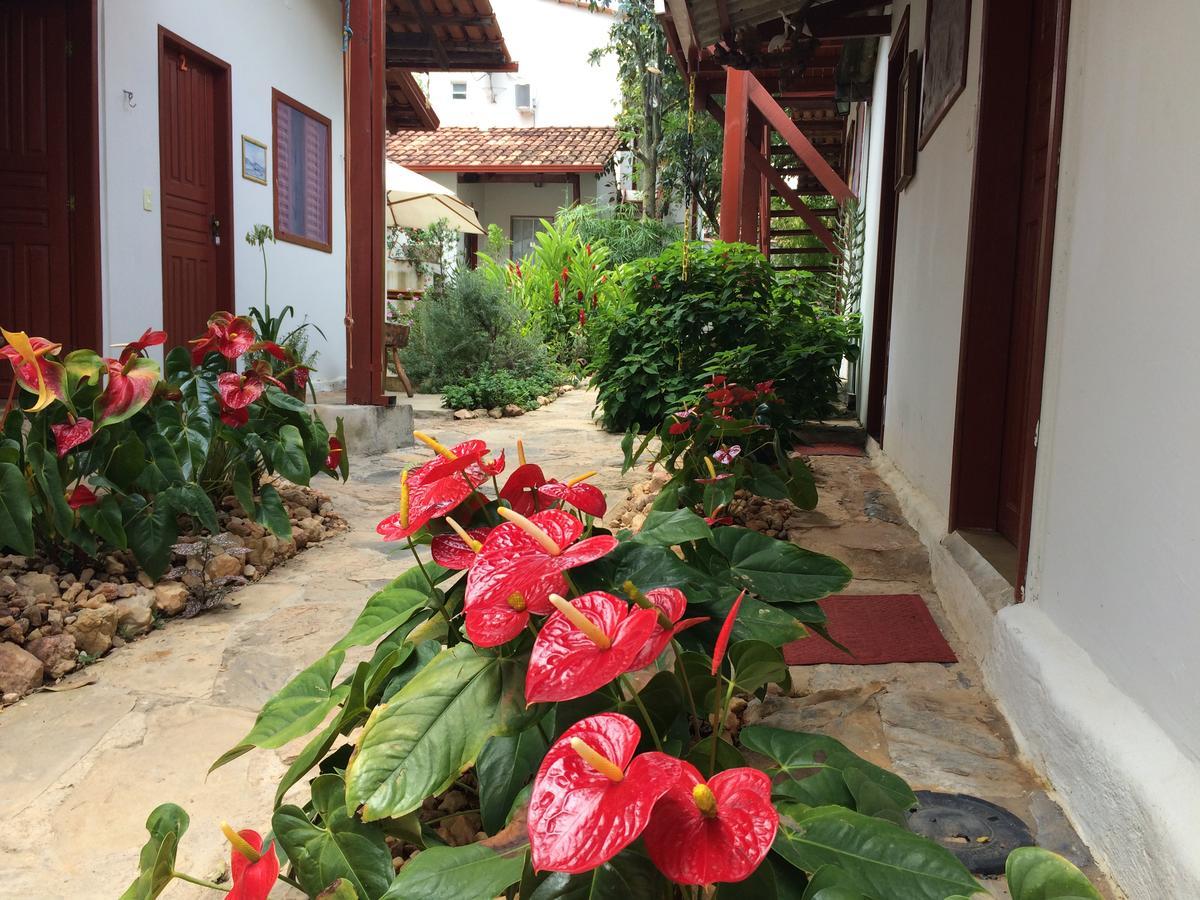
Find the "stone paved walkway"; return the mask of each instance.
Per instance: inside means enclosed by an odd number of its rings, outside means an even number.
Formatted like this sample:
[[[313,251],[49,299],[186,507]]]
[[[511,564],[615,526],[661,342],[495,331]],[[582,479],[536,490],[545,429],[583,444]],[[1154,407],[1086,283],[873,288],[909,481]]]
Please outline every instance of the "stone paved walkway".
[[[159,802],[173,800],[189,810],[193,823],[180,852],[180,868],[202,876],[219,876],[228,854],[216,824],[222,820],[267,831],[270,799],[295,747],[249,753],[206,778],[208,765],[246,733],[263,701],[334,642],[374,590],[409,566],[407,553],[377,541],[373,525],[395,507],[399,472],[405,463],[428,455],[409,449],[368,460],[356,459],[350,484],[321,483],[353,529],[300,556],[233,596],[230,606],[190,621],[176,621],[65,680],[56,691],[32,695],[0,715],[0,855],[4,862],[0,898],[113,898],[132,879],[148,813]],[[870,759],[892,767],[918,787],[967,792],[1000,802],[1034,825],[1041,841],[1080,860],[1087,858],[1042,783],[1019,762],[1002,719],[982,689],[977,667],[964,661],[956,665],[822,666],[792,669],[797,697],[770,697],[751,711],[756,720],[784,727],[826,731]],[[850,590],[867,593],[916,592],[926,596],[952,644],[957,645],[933,595],[925,551],[865,459],[821,458],[815,464],[821,483],[821,505],[790,538],[845,560],[858,575]],[[617,503],[637,476],[620,474],[619,436],[605,435],[589,422],[594,395],[579,390],[519,419],[461,421],[427,413],[418,424],[448,443],[475,436],[515,456],[515,439],[523,436],[528,456],[558,478],[597,468],[596,483]],[[166,897],[214,897],[215,893],[175,882]]]

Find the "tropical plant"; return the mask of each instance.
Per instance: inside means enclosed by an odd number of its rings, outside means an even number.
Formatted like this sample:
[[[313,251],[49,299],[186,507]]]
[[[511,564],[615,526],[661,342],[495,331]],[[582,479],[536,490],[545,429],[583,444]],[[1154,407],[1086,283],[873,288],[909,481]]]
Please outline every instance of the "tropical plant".
[[[183,517],[212,534],[218,531],[215,503],[232,493],[248,514],[282,538],[290,537],[289,517],[274,486],[263,483],[263,475],[274,472],[303,485],[318,471],[345,478],[348,470],[340,419],[334,436],[296,399],[286,394],[266,363],[258,359],[237,373],[233,363],[252,349],[280,357],[284,351],[272,342],[258,341],[249,320],[224,312],[213,315],[204,336],[166,354],[165,375],[145,351],[166,342],[165,332],[148,330],[115,358],[103,358],[92,350],[77,350],[60,357],[61,346],[43,338],[0,330],[6,342],[0,351],[14,369],[13,391],[35,400],[25,407],[11,394],[0,419],[0,547],[78,568],[101,552],[129,549],[146,572],[156,578],[167,569]]]
[[[514,404],[528,410],[538,407],[537,399],[550,394],[555,388],[571,380],[571,374],[561,366],[549,363],[536,372],[522,376],[505,370],[494,371],[486,367],[468,378],[443,386],[443,405],[450,409],[490,409]]]
[[[947,850],[905,829],[906,811],[918,803],[907,783],[828,737],[731,722],[731,700],[790,683],[781,647],[824,619],[816,599],[845,586],[851,574],[840,562],[743,528],[711,526],[689,510],[654,511],[638,534],[611,534],[596,525],[605,496],[582,476],[562,483],[550,480],[517,449],[519,465],[499,488],[506,462],[477,439],[449,447],[418,433],[437,455],[401,476],[399,510],[377,526],[384,540],[404,542],[418,563],[371,598],[345,635],[266,703],[249,733],[214,763],[214,769],[258,748],[277,748],[309,736],[277,788],[270,846],[256,833],[225,828],[233,847],[234,896],[265,899],[286,856],[286,881],[311,897],[486,900],[497,896],[550,897],[695,898],[697,886],[716,885],[716,896],[903,898],[933,899],[981,894],[983,888]],[[151,813],[138,876],[126,898],[154,898],[176,876],[176,851],[188,820],[181,808],[167,803]],[[1021,899],[1095,895],[1069,864],[1036,850],[1015,857],[1009,868]],[[475,817],[463,839],[433,828],[439,798],[451,790],[468,794],[475,806],[448,814]],[[372,645],[375,650],[339,681],[347,651]],[[314,769],[307,802],[283,803],[284,797]],[[431,544],[432,564],[421,561],[415,545]],[[396,873],[392,850],[406,847],[408,855]]]
[[[637,207],[630,204],[602,204],[593,202],[573,204],[560,210],[554,220],[554,227],[560,230],[573,229],[580,243],[596,247],[603,244],[608,252],[607,263],[612,269],[638,259],[659,255],[666,247],[682,238],[682,231],[678,227],[656,220],[643,217]]]

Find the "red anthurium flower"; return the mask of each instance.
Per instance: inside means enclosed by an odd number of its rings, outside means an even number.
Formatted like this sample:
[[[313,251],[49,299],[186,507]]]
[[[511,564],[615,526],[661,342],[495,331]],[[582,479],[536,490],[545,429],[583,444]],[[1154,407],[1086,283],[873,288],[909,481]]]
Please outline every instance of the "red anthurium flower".
[[[711,674],[715,676],[719,670],[728,646],[733,627],[746,591],[744,589],[735,600],[730,609],[719,633],[714,649],[712,669]]]
[[[252,377],[249,373],[224,372],[218,376],[218,392],[225,408],[236,410],[242,410],[249,406],[261,396],[265,389],[265,382],[260,379]]]
[[[479,478],[479,483],[491,477],[501,474],[505,469],[505,455],[503,450],[493,461],[490,457],[490,452],[485,442],[478,440],[469,440],[453,446],[450,451],[455,457],[474,457],[479,462],[471,467],[472,475]]]
[[[682,419],[684,420],[674,422],[669,426],[668,430],[671,435],[678,435],[687,432],[691,426],[690,419]]]
[[[618,543],[612,536],[596,536],[575,544],[584,528],[578,519],[560,510],[549,510],[526,517],[502,507],[497,510],[507,521],[495,527],[489,534],[469,571],[464,601],[467,636],[478,646],[496,646],[513,639],[525,627],[531,613],[542,615],[552,612],[551,595],[567,593],[568,586],[563,574],[568,569],[591,562],[612,551]]]
[[[106,359],[108,379],[104,390],[95,402],[94,414],[97,428],[104,427],[127,419],[143,408],[152,397],[159,380],[159,368],[155,362],[145,357],[133,356],[122,364],[119,360]]]
[[[706,516],[704,522],[710,526],[729,526],[733,524],[734,520],[732,516],[724,515],[716,515],[714,510],[714,515]]]
[[[476,528],[466,531],[453,518],[447,517],[445,522],[453,528],[453,533],[437,535],[431,541],[431,551],[434,562],[445,568],[458,570],[469,569],[474,563],[485,539],[490,532],[491,528]]]
[[[221,421],[232,428],[239,428],[249,422],[249,412],[247,408],[231,408],[226,406],[222,406],[220,414]]]
[[[226,900],[266,900],[279,877],[280,865],[273,843],[263,852],[263,839],[257,832],[247,829],[236,832],[224,823],[221,828],[232,845],[230,869],[234,887],[226,894]]]
[[[679,780],[680,761],[661,753],[649,752],[633,757],[641,735],[637,724],[627,717],[613,712],[587,717],[569,728],[549,749],[538,771],[530,799],[527,824],[534,870],[576,874],[596,868],[630,845],[646,828],[656,801]]]
[[[86,506],[90,506],[96,504],[99,498],[93,491],[83,484],[79,484],[74,489],[67,497],[67,504],[71,509],[76,510]]]
[[[287,349],[272,341],[260,341],[251,345],[250,350],[264,352],[272,356],[282,362],[289,363],[293,361],[293,355]]]
[[[686,596],[677,588],[656,588],[648,591],[643,595],[638,592],[631,582],[626,582],[624,587],[638,605],[656,611],[655,626],[646,642],[630,664],[627,671],[637,671],[653,663],[662,653],[671,639],[680,632],[694,625],[707,621],[709,617],[696,617],[679,621],[688,606]]]
[[[749,767],[729,769],[716,774],[706,783],[694,765],[681,761],[679,778],[656,804],[643,836],[647,851],[655,865],[670,879],[678,884],[698,885],[743,881],[760,865],[770,849],[778,828],[778,814],[771,802],[771,779],[763,772]]]
[[[759,396],[763,396],[768,395],[774,392],[774,379],[769,379],[769,380],[762,382],[756,384],[756,391]]]
[[[727,380],[727,376],[723,375],[714,375],[707,386],[712,387],[720,387],[726,384]]]
[[[309,380],[311,370],[308,366],[298,365],[292,369],[292,376],[296,386],[300,391],[304,391],[307,387]]]
[[[255,335],[250,321],[244,317],[236,317],[224,310],[213,314],[208,321],[207,331],[199,338],[188,342],[192,345],[192,365],[198,365],[209,352],[217,352],[228,359],[237,359],[255,343]]]
[[[465,500],[484,479],[478,469],[476,457],[462,457],[454,459],[439,457],[419,467],[405,472],[402,477],[400,511],[382,520],[376,528],[386,541],[402,540],[417,532],[431,520],[447,514]]]
[[[554,501],[564,502],[591,516],[602,517],[606,510],[606,498],[599,488],[583,482],[597,473],[591,471],[562,483],[552,481],[538,487],[538,493],[549,500],[548,507]]]
[[[698,478],[694,480],[701,484],[708,484],[715,483],[724,479],[731,477],[733,473],[729,472],[717,473],[713,464],[713,460],[705,456],[704,461],[709,474],[708,478]]]
[[[528,703],[563,701],[578,698],[599,689],[630,669],[632,663],[645,646],[658,624],[657,609],[631,608],[625,601],[601,591],[593,591],[568,602],[556,594],[549,598],[557,611],[545,621],[534,643],[526,675],[525,694]]]
[[[738,385],[731,385],[730,388],[733,394],[734,404],[744,404],[756,400],[758,396],[756,392]]]
[[[86,418],[78,418],[71,422],[51,425],[50,429],[54,436],[57,456],[62,459],[71,449],[88,441],[93,435],[93,422]]]
[[[733,391],[725,387],[721,387],[707,393],[707,397],[715,406],[722,407],[727,407],[733,404],[735,397]]]
[[[65,395],[63,389],[65,370],[61,364],[44,358],[61,350],[61,345],[40,337],[28,337],[25,332],[8,332],[0,327],[0,332],[7,344],[0,348],[0,357],[7,359],[12,366],[18,384],[25,390],[38,395],[38,400],[29,412],[37,412],[45,408],[56,399],[62,400]]]
[[[509,477],[500,493],[500,498],[508,503],[513,510],[525,516],[530,516],[538,511],[538,489],[548,481],[539,465],[522,463]]]
[[[151,329],[147,328],[140,338],[125,345],[118,360],[123,364],[127,363],[131,358],[140,354],[147,348],[165,344],[167,337],[165,331]]]
[[[339,440],[336,436],[330,436],[328,443],[328,454],[325,463],[325,467],[331,471],[336,470],[340,464],[341,458],[344,452],[344,448]]]
[[[740,445],[734,445],[726,448],[723,444],[718,450],[713,453],[714,460],[725,465],[730,465],[736,458],[740,454],[742,449]]]

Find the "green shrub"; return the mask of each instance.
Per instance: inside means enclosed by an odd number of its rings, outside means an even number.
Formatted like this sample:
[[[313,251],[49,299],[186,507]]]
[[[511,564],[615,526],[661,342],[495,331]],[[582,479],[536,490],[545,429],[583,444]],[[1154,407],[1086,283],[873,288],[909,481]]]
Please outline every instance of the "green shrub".
[[[437,392],[449,384],[460,383],[487,369],[525,375],[543,368],[548,357],[541,333],[521,305],[503,286],[479,271],[459,269],[443,290],[429,292],[417,303],[408,347],[402,351],[402,360],[410,376],[426,391]]]
[[[609,253],[609,264],[614,267],[640,259],[659,255],[666,247],[682,238],[682,231],[678,227],[659,221],[643,217],[639,209],[631,204],[601,205],[591,203],[573,205],[559,211],[554,223],[557,228],[572,228],[582,243],[595,245],[604,244]]]
[[[764,256],[749,245],[716,243],[691,245],[688,281],[682,278],[682,243],[674,245],[659,256],[629,264],[621,274],[622,299],[597,321],[593,349],[593,382],[598,388],[603,425],[613,431],[658,429],[667,415],[698,396],[703,383],[716,374],[747,385],[773,380],[783,402],[773,414],[776,427],[786,434],[799,420],[825,417],[837,401],[841,358],[856,351],[857,318],[832,315],[815,304],[804,282],[777,279]]]
[[[485,367],[472,377],[444,386],[443,406],[452,409],[489,409],[514,404],[526,409],[537,408],[537,397],[548,395],[554,388],[571,380],[570,373],[558,365],[547,365],[534,372],[519,374],[505,370],[495,371]]]

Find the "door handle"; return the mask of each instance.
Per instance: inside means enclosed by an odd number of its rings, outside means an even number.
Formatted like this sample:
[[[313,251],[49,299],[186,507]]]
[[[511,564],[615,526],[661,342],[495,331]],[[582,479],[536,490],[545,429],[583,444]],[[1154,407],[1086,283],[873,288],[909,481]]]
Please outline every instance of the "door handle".
[[[220,233],[221,221],[215,214],[211,216],[210,223],[210,229],[214,245],[220,245],[221,241]]]

